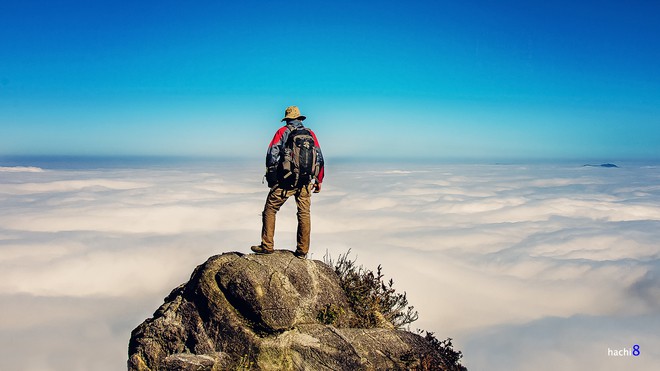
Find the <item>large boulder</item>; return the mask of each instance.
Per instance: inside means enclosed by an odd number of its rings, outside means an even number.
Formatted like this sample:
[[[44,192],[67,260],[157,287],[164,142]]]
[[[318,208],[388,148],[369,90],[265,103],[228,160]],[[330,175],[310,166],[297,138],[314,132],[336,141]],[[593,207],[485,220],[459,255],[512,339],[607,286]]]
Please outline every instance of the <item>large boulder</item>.
[[[366,370],[423,368],[428,369],[445,369],[439,365],[423,365],[430,359],[440,359],[437,351],[421,336],[385,325],[381,328],[361,329],[348,327],[355,319],[337,277],[332,268],[320,261],[298,259],[290,251],[277,251],[269,255],[245,255],[238,253],[228,253],[211,257],[208,261],[196,268],[188,282],[174,289],[154,315],[141,324],[133,331],[129,344],[128,370],[214,370],[237,369],[270,370]]]

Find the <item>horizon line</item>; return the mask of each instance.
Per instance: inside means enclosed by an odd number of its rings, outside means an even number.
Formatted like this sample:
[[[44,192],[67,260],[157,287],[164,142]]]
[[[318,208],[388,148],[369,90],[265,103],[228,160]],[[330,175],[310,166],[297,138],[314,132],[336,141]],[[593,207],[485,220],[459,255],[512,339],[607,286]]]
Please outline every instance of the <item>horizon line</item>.
[[[585,156],[557,157],[534,157],[516,156],[488,158],[484,157],[448,156],[443,157],[415,156],[356,156],[345,155],[328,157],[334,163],[362,162],[371,163],[410,163],[414,162],[423,163],[464,164],[486,164],[497,165],[539,163],[579,163],[583,165],[592,165],[626,163],[660,163],[660,157],[618,157],[614,156],[607,158],[599,156],[589,157]],[[102,162],[148,162],[152,161],[161,163],[174,162],[235,161],[239,162],[252,161],[263,161],[263,156],[196,155],[139,154],[4,154],[0,154],[0,166],[6,166],[3,162],[13,163],[26,161],[49,162],[70,161],[75,163],[95,161]],[[10,166],[25,165],[31,164],[9,164]]]

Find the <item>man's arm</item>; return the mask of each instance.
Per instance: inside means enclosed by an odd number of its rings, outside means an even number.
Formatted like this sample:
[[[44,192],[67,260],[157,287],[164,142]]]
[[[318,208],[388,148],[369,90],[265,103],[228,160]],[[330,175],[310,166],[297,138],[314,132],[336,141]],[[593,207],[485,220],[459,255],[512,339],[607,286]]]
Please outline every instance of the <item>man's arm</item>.
[[[289,131],[287,126],[283,126],[276,132],[271,142],[270,142],[266,156],[266,167],[270,167],[277,166],[279,162],[280,158],[280,151],[284,148],[284,144],[288,137]]]
[[[317,161],[319,165],[319,173],[317,177],[317,184],[315,192],[316,192],[320,191],[321,185],[323,181],[324,177],[324,160],[319,142],[315,134],[312,130],[309,130],[314,140],[315,144],[315,149],[317,153]]]

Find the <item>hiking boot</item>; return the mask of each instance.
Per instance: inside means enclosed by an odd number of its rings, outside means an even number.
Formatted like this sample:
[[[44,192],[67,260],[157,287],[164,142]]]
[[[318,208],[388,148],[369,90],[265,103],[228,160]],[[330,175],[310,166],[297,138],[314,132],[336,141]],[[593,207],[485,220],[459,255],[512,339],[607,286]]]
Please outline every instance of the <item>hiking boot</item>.
[[[257,254],[262,254],[266,255],[267,254],[271,254],[275,251],[274,250],[265,248],[261,245],[251,246],[251,250]]]
[[[299,259],[303,260],[306,259],[307,256],[308,255],[297,251],[295,253],[294,251],[294,256]]]

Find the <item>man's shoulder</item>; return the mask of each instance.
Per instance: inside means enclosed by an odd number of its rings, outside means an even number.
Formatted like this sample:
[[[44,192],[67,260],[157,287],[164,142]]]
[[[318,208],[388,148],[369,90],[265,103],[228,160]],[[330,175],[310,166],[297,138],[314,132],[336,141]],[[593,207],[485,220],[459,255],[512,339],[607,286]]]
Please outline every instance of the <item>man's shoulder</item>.
[[[270,147],[274,146],[275,145],[281,145],[285,139],[285,136],[288,136],[288,127],[285,125],[277,130],[271,142],[270,143]]]
[[[311,134],[312,135],[315,137],[316,137],[316,134],[315,133],[311,128],[307,127],[306,128]]]
[[[289,127],[286,125],[284,125],[277,130],[275,135],[278,137],[281,137],[285,135],[289,132]]]

